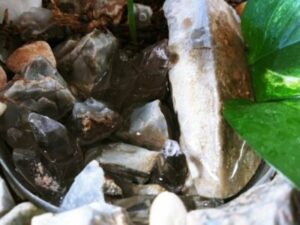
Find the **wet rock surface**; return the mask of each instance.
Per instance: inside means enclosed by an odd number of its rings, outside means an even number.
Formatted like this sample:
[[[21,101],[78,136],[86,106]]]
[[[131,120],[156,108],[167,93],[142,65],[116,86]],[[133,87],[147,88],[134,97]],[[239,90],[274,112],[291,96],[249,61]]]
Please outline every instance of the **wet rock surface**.
[[[299,224],[299,213],[300,193],[296,190],[282,178],[278,178],[271,182],[255,187],[240,196],[236,199],[219,209],[196,210],[188,213],[187,220],[188,225],[212,224],[221,225],[235,225],[239,224],[252,225],[260,224],[273,225],[277,224],[284,225],[288,225]]]
[[[259,216],[265,224],[297,224],[295,219],[299,211],[299,193],[281,182],[266,183],[274,176],[261,169],[251,181],[260,160],[239,137],[223,121],[221,111],[222,101],[232,97],[251,97],[244,55],[244,47],[239,29],[238,16],[222,1],[213,0],[177,1],[166,0],[165,13],[169,21],[170,41],[166,40],[168,28],[163,16],[162,1],[137,1],[134,6],[138,32],[137,42],[130,42],[125,0],[67,0],[43,1],[44,8],[30,8],[41,5],[41,1],[25,1],[14,7],[15,2],[0,1],[0,18],[7,15],[4,8],[8,8],[9,13],[0,27],[0,143],[0,166],[9,187],[0,179],[0,208],[0,224],[63,225],[67,224],[90,225],[129,225],[200,224],[260,224]],[[29,203],[13,206],[28,199],[39,207]],[[48,213],[31,218],[43,212],[38,207],[45,209]],[[234,196],[241,190],[246,194]],[[234,7],[239,1],[230,1]],[[263,185],[249,190],[255,184]],[[222,199],[230,196],[234,199]]]
[[[97,160],[103,168],[107,173],[108,175],[113,176],[121,177],[130,181],[141,183],[145,183],[150,179],[150,175],[155,165],[157,158],[158,160],[159,153],[150,151],[146,149],[139,147],[122,143],[115,143],[113,144],[105,145],[89,150],[86,156],[86,161],[93,159]],[[124,160],[124,158],[130,158],[130,160]]]
[[[186,160],[185,156],[181,150],[179,145],[177,141],[171,140],[166,140],[163,146],[162,150],[162,154],[157,162],[155,170],[153,174],[153,180],[164,187],[168,190],[174,192],[180,192],[184,186],[188,171]]]
[[[238,18],[232,8],[223,1],[211,0],[191,1],[187,8],[185,1],[178,1],[166,0],[164,7],[165,14],[169,25],[169,44],[173,55],[177,56],[169,74],[174,108],[177,114],[181,132],[180,139],[180,145],[187,159],[190,178],[187,184],[191,189],[187,192],[214,198],[227,198],[236,194],[248,183],[260,163],[260,159],[255,154],[245,143],[225,122],[222,115],[222,101],[235,98],[251,98],[247,64],[244,54],[245,47],[241,35]]]
[[[71,110],[75,102],[75,98],[74,97],[69,90],[67,85],[56,69],[50,64],[48,60],[43,57],[38,56],[29,64],[23,74],[18,80],[18,76],[5,91],[4,96],[27,108],[32,111],[46,115],[56,119],[63,117],[67,112]]]
[[[108,31],[105,33],[98,30],[95,30],[77,41],[72,39],[60,45],[55,51],[55,55],[58,61],[58,68],[61,72],[66,80],[70,82],[70,85],[74,86],[78,90],[79,94],[85,97],[89,97],[95,85],[106,77],[110,71],[110,66],[112,57],[117,48],[118,44],[117,39]]]
[[[132,113],[128,117],[123,125],[123,128],[116,135],[127,142],[154,150],[160,150],[163,146],[166,140],[170,138],[169,130],[167,122],[165,116],[162,111],[160,107],[161,104],[159,100],[157,100],[140,107],[135,108]]]
[[[82,144],[90,144],[110,136],[113,133],[120,127],[122,120],[121,115],[108,107],[104,104],[92,98],[88,98],[85,102],[79,102],[75,103],[72,113],[70,121],[70,128],[74,134],[78,136]]]
[[[100,81],[96,85],[93,91],[93,95],[96,99],[100,99],[117,108],[127,108],[132,105],[139,103],[144,103],[153,100],[163,98],[167,90],[167,77],[169,62],[169,55],[168,51],[167,40],[164,40],[156,44],[145,49],[140,53],[132,57],[123,50],[118,51],[114,56],[112,63],[112,70],[111,74],[106,76]]]

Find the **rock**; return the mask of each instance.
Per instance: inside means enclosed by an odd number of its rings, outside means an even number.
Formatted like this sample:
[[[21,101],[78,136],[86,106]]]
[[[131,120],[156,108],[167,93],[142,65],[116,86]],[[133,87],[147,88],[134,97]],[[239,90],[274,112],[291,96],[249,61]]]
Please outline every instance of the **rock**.
[[[149,218],[150,208],[155,196],[149,195],[138,195],[140,196],[135,196],[128,198],[124,198],[113,202],[114,205],[117,205],[126,209],[133,224],[142,225],[149,225]]]
[[[82,207],[82,206],[89,205],[92,203],[99,203],[105,204],[102,188],[104,184],[104,173],[102,169],[99,165],[97,161],[92,161],[87,165],[79,175],[77,175],[72,185],[64,198],[60,207],[63,210],[70,210]]]
[[[81,170],[83,163],[83,158],[82,153],[80,148],[76,142],[70,135],[65,126],[60,123],[45,116],[40,115],[35,113],[30,113],[28,117],[29,123],[33,133],[36,142],[42,151],[40,153],[46,160],[46,165],[55,175],[59,180],[69,183],[74,177]]]
[[[127,197],[138,196],[151,195],[155,196],[163,192],[167,190],[161,186],[157,184],[151,184],[153,183],[145,184],[137,184],[123,180],[124,179],[115,179],[116,183],[122,188],[123,193],[122,197],[129,198]]]
[[[185,183],[187,177],[188,171],[185,157],[181,150],[179,145],[177,141],[171,140],[167,140],[164,144],[162,150],[162,154],[157,162],[155,171],[154,171],[152,179],[157,183],[161,185],[166,188],[166,189],[177,193],[181,191]]]
[[[157,160],[159,156],[159,153],[150,151],[144,148],[139,147],[122,143],[112,143],[114,144],[103,145],[93,149],[90,149],[85,157],[87,162],[94,159],[98,161],[107,174],[113,178],[115,177],[113,176],[122,177],[125,179],[139,183],[144,183],[148,180]]]
[[[40,158],[37,151],[33,150],[19,149],[14,149],[12,156],[16,172],[18,172],[26,182],[30,185],[30,189],[33,193],[37,193],[41,197],[49,202],[56,204],[60,201],[65,189],[64,181],[58,180],[60,178],[54,175],[48,168],[45,164]]]
[[[16,206],[9,212],[3,216],[0,220],[0,224],[3,225],[27,225],[31,223],[31,219],[35,216],[43,213],[43,211],[31,203],[27,202],[23,203],[22,203]]]
[[[138,27],[146,27],[150,25],[151,25],[151,20],[153,15],[153,11],[151,7],[149,6],[137,3],[135,3],[134,6],[134,11]]]
[[[6,8],[8,11],[8,15],[9,21],[14,21],[23,13],[29,10],[33,7],[42,7],[42,0],[25,0],[21,1],[17,0],[11,0],[9,1],[5,0],[1,0],[0,3],[0,20],[1,24],[4,17],[4,15]]]
[[[4,103],[0,102],[0,117],[4,114],[7,108],[7,105]]]
[[[272,182],[254,187],[248,191],[221,208],[200,210],[192,211],[188,213],[187,225],[206,225],[210,224],[219,225],[257,225],[261,224],[268,225],[294,225],[299,224],[300,212],[300,193],[282,179],[280,180],[276,180]]]
[[[75,102],[75,98],[71,93],[66,83],[55,68],[43,57],[38,56],[28,65],[22,77],[12,81],[10,87],[8,87],[4,94],[5,97],[12,100],[25,107],[32,111],[49,116],[50,117],[56,119],[62,118],[67,113],[71,110]]]
[[[141,52],[131,57],[125,50],[120,50],[114,55],[114,59],[112,61],[111,73],[107,75],[95,85],[92,95],[97,99],[101,100],[116,108],[124,109],[139,103],[145,103],[157,99],[163,98],[166,94],[168,82],[167,76],[169,67],[169,54],[167,44],[167,40],[163,40],[145,49]]]
[[[74,135],[80,138],[81,144],[90,144],[100,140],[108,137],[120,127],[122,119],[120,115],[101,102],[98,101],[92,98],[88,98],[85,102],[79,102],[75,103],[70,121],[70,127],[73,131]]]
[[[175,194],[168,192],[164,192],[159,195],[156,198],[152,204],[150,211],[150,220],[149,218],[150,225],[186,225],[186,220],[187,212],[185,207],[180,198],[175,195]]]
[[[72,210],[54,215],[49,213],[39,216],[33,218],[31,225],[64,225],[68,224],[77,225],[130,225],[129,218],[128,220],[127,214],[122,208],[113,206],[108,204],[104,205],[100,203],[95,203],[88,205]]]
[[[15,202],[11,195],[10,191],[9,191],[7,186],[4,180],[0,177],[0,217],[1,217],[11,209],[15,206]]]
[[[153,150],[155,149],[161,150],[166,140],[170,138],[167,121],[160,107],[160,102],[161,101],[157,100],[140,107],[135,108],[129,117],[125,122],[124,126],[117,134],[118,137],[132,144],[148,148]]]
[[[123,191],[122,188],[115,183],[114,180],[107,178],[106,178],[104,183],[103,186],[103,191],[105,195],[112,196],[112,197],[117,196],[121,196],[123,195]]]
[[[192,196],[182,195],[178,197],[180,197],[188,211],[195,210],[210,208],[212,208],[221,207],[223,204],[224,206],[225,201],[220,199],[205,198],[200,196]]]
[[[6,73],[2,67],[0,65],[0,91],[3,90],[6,85],[7,81],[7,77]]]
[[[159,185],[155,184],[149,184],[145,185],[134,185],[132,189],[133,195],[157,195],[161,193],[166,191],[166,189]]]
[[[51,48],[47,42],[43,41],[37,41],[32,43],[24,45],[16,50],[7,58],[6,63],[7,67],[12,71],[15,73],[22,73],[25,69],[33,60],[39,56],[43,56],[44,57],[50,62],[53,67],[56,67],[56,60],[51,49]]]
[[[95,85],[103,79],[110,71],[112,57],[117,49],[118,45],[117,39],[108,31],[105,33],[99,30],[95,30],[79,40],[71,39],[61,44],[54,50],[58,63],[58,68],[64,77],[70,84],[71,86],[75,87],[80,94],[86,98],[89,97],[91,92]]]
[[[243,2],[239,4],[235,7],[235,9],[240,17],[241,17],[247,2]]]
[[[27,12],[23,13],[15,23],[15,25],[18,29],[21,39],[26,41],[35,40],[51,40],[55,39],[56,41],[64,38],[67,32],[65,28],[57,24],[52,20],[53,16],[51,9],[43,8],[32,8]]]
[[[190,192],[194,187],[198,195],[214,198],[227,198],[236,194],[246,185],[254,174],[260,163],[260,159],[245,143],[225,122],[222,115],[222,104],[224,100],[238,98],[251,98],[250,83],[244,50],[245,46],[242,39],[238,17],[232,8],[225,1],[211,0],[191,0],[188,5],[184,0],[173,1],[167,0],[164,6],[165,15],[169,25],[169,44],[173,57],[173,65],[169,73],[174,107],[177,114],[181,133],[180,142],[181,148],[186,156],[190,174],[190,180],[187,184],[191,187]]]
[[[19,148],[31,149],[35,149],[38,147],[36,143],[30,127],[28,121],[28,117],[29,111],[24,108],[17,105],[9,101],[2,101],[0,105],[1,105],[1,109],[0,124],[1,124],[0,129],[1,135],[2,137],[12,149]]]

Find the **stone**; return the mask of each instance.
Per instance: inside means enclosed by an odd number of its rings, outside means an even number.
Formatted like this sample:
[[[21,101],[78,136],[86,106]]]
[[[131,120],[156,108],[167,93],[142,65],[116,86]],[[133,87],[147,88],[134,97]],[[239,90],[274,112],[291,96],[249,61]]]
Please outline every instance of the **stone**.
[[[77,175],[73,183],[64,198],[60,207],[63,210],[70,210],[82,207],[82,206],[89,205],[93,203],[105,203],[102,188],[105,182],[104,177],[104,173],[102,169],[99,165],[97,161],[94,160],[87,165],[82,171],[79,175]]]
[[[0,177],[0,217],[1,217],[11,209],[15,206],[15,202],[4,180]]]
[[[159,195],[158,195],[154,201],[151,206],[150,213],[149,224],[152,225],[186,225],[186,221],[187,213],[186,209],[183,203],[180,199],[179,197],[172,193],[168,192],[164,192]]]
[[[7,77],[6,73],[2,67],[1,65],[0,68],[0,91],[3,90],[6,85],[7,81]]]
[[[58,62],[58,68],[64,77],[76,90],[80,94],[77,94],[86,98],[90,96],[92,90],[98,81],[99,83],[110,71],[112,57],[118,46],[118,40],[108,31],[105,33],[99,30],[94,30],[94,31],[81,38],[80,40],[70,39],[56,47],[54,51]]]
[[[51,48],[47,42],[43,41],[37,41],[32,43],[23,45],[23,46],[17,49],[7,58],[6,63],[7,67],[12,71],[15,73],[22,73],[26,68],[35,58],[39,56],[43,56],[45,58],[50,62],[53,67],[56,67],[56,60],[52,51]]]
[[[108,107],[107,105],[92,98],[90,98],[83,102],[79,102],[75,103],[70,120],[70,128],[75,136],[77,136],[80,140],[81,144],[90,144],[108,137],[113,133],[120,127],[122,120],[121,115]]]
[[[219,225],[258,225],[262,224],[267,225],[294,225],[299,224],[300,212],[300,193],[296,190],[288,183],[284,179],[280,178],[268,183],[256,186],[220,208],[212,209],[197,210],[189,212],[187,218],[187,225],[206,225],[210,224]]]
[[[171,85],[174,108],[177,114],[181,133],[180,140],[180,146],[186,157],[189,169],[190,178],[186,184],[190,188],[188,192],[211,198],[228,198],[238,193],[249,181],[254,174],[260,163],[260,159],[240,137],[224,121],[222,113],[222,102],[228,99],[239,98],[251,98],[251,88],[247,63],[245,56],[245,47],[240,29],[239,19],[233,8],[224,1],[214,0],[191,0],[188,5],[185,0],[167,0],[164,5],[164,10],[169,26],[169,44],[172,57],[172,65],[169,73],[169,77]]]
[[[167,44],[167,40],[163,40],[149,47],[136,54],[132,53],[130,55],[126,49],[121,49],[115,53],[112,61],[111,72],[96,84],[92,93],[92,96],[97,99],[105,102],[115,108],[120,109],[126,109],[138,104],[164,98],[166,94],[168,85],[168,80],[167,78],[169,66],[169,53]]]
[[[135,196],[128,198],[124,198],[119,200],[113,201],[113,204],[122,207],[127,210],[129,216],[133,224],[142,225],[149,225],[149,218],[150,208],[155,196],[151,195],[138,195],[140,196]]]
[[[75,102],[75,98],[74,97],[68,88],[68,86],[56,69],[52,66],[48,60],[41,56],[37,56],[27,67],[24,72],[23,76],[17,78],[16,80],[12,81],[10,87],[8,87],[4,94],[5,97],[12,100],[20,105],[25,107],[32,111],[45,115],[55,119],[59,119],[66,115],[72,108]]]
[[[240,17],[241,17],[245,8],[247,2],[243,2],[239,4],[235,7],[235,9]]]
[[[87,205],[79,208],[56,214],[47,213],[33,218],[31,225],[64,225],[68,224],[77,225],[130,225],[129,219],[128,219],[126,211],[119,207],[114,206],[107,204],[103,205],[102,203],[92,203],[94,204]]]
[[[3,216],[0,220],[0,225],[27,225],[31,223],[31,220],[34,216],[39,215],[43,213],[43,210],[40,209],[31,203],[29,202],[25,202],[16,206],[9,212]]]
[[[119,197],[123,195],[123,191],[121,187],[120,186],[116,184],[114,180],[109,178],[106,178],[104,183],[103,186],[103,190],[104,194],[110,196],[114,197],[115,196],[119,196]]]
[[[39,153],[45,158],[46,165],[53,174],[61,181],[63,181],[67,184],[73,180],[73,179],[78,173],[82,169],[83,163],[83,156],[80,148],[77,143],[70,135],[68,131],[64,125],[48,117],[34,113],[29,113],[28,120],[34,136],[36,142],[41,150]]]
[[[151,7],[149,6],[137,3],[135,3],[134,6],[134,12],[137,20],[137,25],[139,28],[142,27],[146,27],[151,25],[151,20],[153,15],[153,11]]]
[[[63,185],[63,181],[59,180],[59,178],[49,170],[45,164],[40,158],[36,150],[18,149],[14,149],[13,152],[12,157],[16,172],[20,174],[25,181],[29,184],[30,190],[34,193],[36,193],[45,200],[52,203],[57,204],[61,199],[65,190],[65,186]]]
[[[53,21],[53,14],[51,9],[45,8],[32,8],[28,11],[23,13],[14,24],[18,29],[21,39],[25,41],[38,40],[43,40],[50,41],[54,40],[58,41],[64,39],[66,35],[66,29],[62,26],[58,25],[58,23]]]
[[[21,107],[16,104],[9,101],[2,101],[0,104],[1,108],[0,125],[1,123],[0,130],[3,138],[12,149],[19,148],[32,149],[36,149],[37,145],[28,123],[28,116],[29,112],[25,108]]]
[[[167,121],[160,107],[161,104],[159,100],[157,100],[140,107],[135,108],[128,118],[125,120],[122,130],[118,131],[117,136],[123,140],[132,144],[148,148],[152,150],[160,150],[163,146],[166,140],[170,138]]]
[[[144,196],[148,195],[151,196],[155,196],[165,191],[166,191],[166,189],[160,185],[149,182],[146,184],[136,184],[129,181],[124,180],[119,178],[118,180],[116,177],[115,181],[122,189],[123,194],[122,197],[124,198],[128,198],[134,196]]]
[[[147,149],[135,146],[122,143],[111,143],[113,144],[102,145],[95,148],[89,150],[86,155],[86,163],[94,159],[98,161],[107,174],[113,178],[114,176],[121,177],[128,180],[139,183],[144,183],[148,180],[157,160],[160,153],[147,150]]]
[[[188,171],[185,155],[183,154],[177,141],[171,140],[166,140],[163,146],[162,150],[162,154],[157,162],[155,171],[153,172],[152,179],[156,183],[157,183],[164,187],[168,190],[176,193],[180,192],[183,188],[187,177]]]
[[[19,18],[20,15],[25,12],[29,10],[33,7],[42,7],[42,0],[25,0],[21,1],[17,0],[11,0],[9,1],[5,0],[1,0],[0,3],[0,20],[1,24],[4,17],[4,15],[6,8],[8,11],[8,15],[9,21],[14,21]]]

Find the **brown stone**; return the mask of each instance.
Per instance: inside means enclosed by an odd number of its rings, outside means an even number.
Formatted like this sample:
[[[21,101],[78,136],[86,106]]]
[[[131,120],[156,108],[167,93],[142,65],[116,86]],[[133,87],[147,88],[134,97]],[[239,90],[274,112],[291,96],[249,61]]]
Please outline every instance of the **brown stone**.
[[[2,67],[0,65],[0,90],[2,90],[6,85],[7,81],[7,77],[6,73]]]
[[[32,43],[23,46],[14,51],[8,58],[6,62],[8,68],[14,72],[17,73],[23,72],[24,70],[36,57],[41,56],[45,57],[55,68],[56,66],[56,60],[51,49],[51,48],[47,42],[41,41],[37,41]]]
[[[246,2],[244,2],[240,4],[235,7],[235,9],[240,17],[241,17],[245,8],[246,4]]]

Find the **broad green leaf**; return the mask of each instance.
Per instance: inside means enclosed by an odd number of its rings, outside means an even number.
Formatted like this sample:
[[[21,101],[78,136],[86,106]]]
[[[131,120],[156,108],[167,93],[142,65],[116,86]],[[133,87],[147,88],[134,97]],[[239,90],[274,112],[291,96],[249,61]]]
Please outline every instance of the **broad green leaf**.
[[[257,150],[258,154],[266,161],[272,165],[283,174],[287,177],[300,189],[300,100],[294,100],[277,102],[259,103],[254,103],[246,101],[241,101],[237,100],[227,102],[223,110],[225,118],[234,129],[241,135],[253,149]]]
[[[290,98],[300,96],[300,0],[249,0],[245,9],[242,19],[242,29],[245,41],[248,47],[248,58],[251,68],[252,79],[256,100],[260,101]]]

